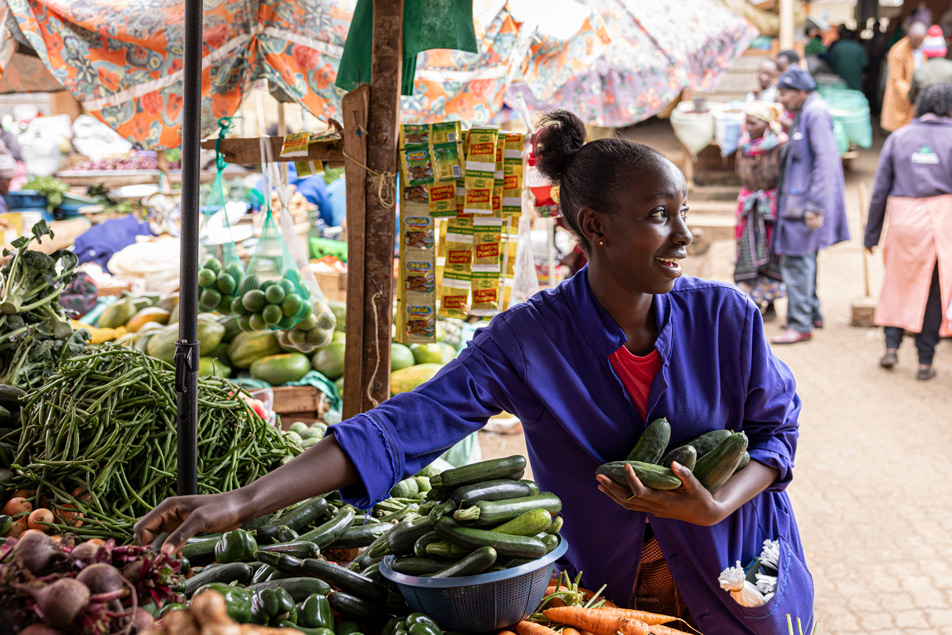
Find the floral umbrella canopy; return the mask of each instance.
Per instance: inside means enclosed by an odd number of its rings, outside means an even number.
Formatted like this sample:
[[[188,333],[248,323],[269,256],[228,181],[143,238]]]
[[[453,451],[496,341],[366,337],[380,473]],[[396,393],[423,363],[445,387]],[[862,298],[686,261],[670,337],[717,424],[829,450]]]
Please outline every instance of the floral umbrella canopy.
[[[179,147],[183,84],[184,3],[180,0],[127,0],[121,3],[98,0],[6,0],[19,28],[55,78],[93,114],[128,139],[150,149]],[[318,116],[335,117],[340,106],[333,82],[353,11],[354,0],[204,0],[204,24],[202,132],[212,134],[218,118],[234,114],[252,83],[264,77]]]
[[[605,23],[611,41],[606,51],[591,64],[564,81],[553,81],[549,70],[545,69],[511,85],[506,100],[511,103],[521,93],[531,109],[540,110],[559,107],[575,110],[588,124],[610,127],[619,127],[636,123],[657,113],[670,103],[686,88],[702,91],[713,89],[731,62],[745,50],[757,33],[746,21],[711,0],[586,0],[596,17]]]

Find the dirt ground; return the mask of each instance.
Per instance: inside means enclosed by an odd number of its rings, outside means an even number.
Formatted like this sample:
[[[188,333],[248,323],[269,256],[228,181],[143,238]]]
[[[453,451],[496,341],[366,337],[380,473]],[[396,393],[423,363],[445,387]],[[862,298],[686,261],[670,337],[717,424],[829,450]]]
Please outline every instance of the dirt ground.
[[[952,438],[952,343],[942,340],[934,360],[938,375],[928,383],[915,380],[917,362],[913,339],[905,338],[898,367],[887,372],[877,365],[884,348],[882,330],[850,327],[851,304],[863,295],[863,281],[858,183],[871,187],[878,154],[878,145],[855,160],[847,172],[847,200],[853,240],[820,253],[819,290],[826,325],[811,342],[775,348],[776,354],[793,369],[803,406],[794,480],[789,487],[816,590],[816,613],[820,635],[924,633],[952,635],[952,507],[945,483],[949,470],[947,457]],[[726,281],[731,279],[733,244],[720,241],[684,268],[691,274]],[[485,458],[525,452],[523,436],[480,433]],[[676,145],[662,123],[628,132],[674,157]],[[872,295],[877,295],[882,277],[881,254],[870,257]],[[779,332],[779,321],[766,326],[768,337]],[[784,302],[777,309],[784,315]]]

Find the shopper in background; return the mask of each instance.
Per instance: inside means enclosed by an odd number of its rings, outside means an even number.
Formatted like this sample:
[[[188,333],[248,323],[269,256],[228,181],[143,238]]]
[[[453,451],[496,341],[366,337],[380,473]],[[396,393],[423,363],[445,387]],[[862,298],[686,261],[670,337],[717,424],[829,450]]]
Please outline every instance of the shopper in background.
[[[781,155],[788,138],[777,122],[784,109],[777,103],[755,102],[747,106],[746,128],[741,138],[735,164],[742,186],[738,197],[737,220],[735,229],[736,257],[734,280],[738,287],[745,291],[761,309],[765,323],[776,318],[774,301],[784,296],[779,260],[773,252],[771,247],[777,211],[777,187],[781,166]]]
[[[933,355],[940,336],[952,336],[949,322],[944,319],[952,292],[952,145],[952,85],[943,83],[926,87],[918,99],[915,120],[889,137],[884,144],[876,174],[863,245],[871,254],[879,243],[885,217],[889,217],[889,227],[883,247],[885,273],[874,322],[885,327],[886,352],[880,361],[882,368],[892,368],[898,361],[897,354],[905,331],[915,332],[919,363],[917,378],[926,381],[934,376]]]
[[[921,66],[924,58],[921,46],[927,34],[927,28],[925,24],[913,21],[908,30],[908,34],[896,43],[889,51],[887,58],[887,83],[883,103],[880,124],[883,129],[889,132],[894,131],[909,123],[914,115],[914,107],[908,96],[915,70]]]
[[[867,42],[867,58],[869,62],[864,87],[864,92],[867,98],[872,113],[879,114],[880,110],[881,94],[882,66],[888,50],[888,37],[881,27],[879,20],[874,20],[872,27],[872,36]]]
[[[927,86],[934,84],[952,82],[952,60],[946,59],[947,49],[946,42],[941,27],[934,25],[930,28],[921,48],[925,61],[913,74],[908,97],[912,103],[916,103],[918,97]]]
[[[747,103],[758,101],[765,102],[776,102],[776,81],[779,76],[779,71],[777,62],[768,58],[762,61],[758,68],[757,75],[758,89],[747,94]]]
[[[864,46],[858,41],[857,34],[853,31],[844,27],[841,31],[841,37],[830,50],[830,62],[835,73],[844,79],[849,89],[858,91],[862,89],[863,83],[863,72],[868,65],[868,58]]]
[[[822,328],[823,322],[817,290],[817,251],[849,239],[845,210],[843,173],[833,129],[833,121],[821,98],[814,94],[816,85],[810,74],[798,68],[792,68],[778,79],[778,99],[787,111],[796,113],[784,155],[777,222],[774,235],[774,250],[781,258],[781,272],[788,296],[787,329],[771,341],[776,344],[789,344],[811,340],[814,328]]]
[[[786,50],[781,52],[777,55],[776,64],[777,62],[778,72],[781,74],[785,72],[791,67],[799,66],[801,57],[795,50]]]

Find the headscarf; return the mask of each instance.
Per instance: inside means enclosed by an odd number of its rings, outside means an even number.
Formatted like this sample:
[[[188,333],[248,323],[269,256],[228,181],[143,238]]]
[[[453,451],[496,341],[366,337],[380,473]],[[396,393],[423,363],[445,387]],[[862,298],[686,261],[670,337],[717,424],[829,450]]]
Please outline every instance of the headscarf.
[[[811,92],[816,89],[816,84],[812,76],[806,71],[798,67],[791,67],[780,76],[777,82],[778,89],[802,90],[807,92]]]
[[[750,137],[748,131],[744,130],[739,143],[741,149],[746,156],[754,156],[763,154],[787,141],[787,135],[783,133],[778,119],[783,115],[783,108],[779,104],[759,101],[754,101],[747,106],[746,114],[766,122],[768,126],[762,138],[753,140]]]

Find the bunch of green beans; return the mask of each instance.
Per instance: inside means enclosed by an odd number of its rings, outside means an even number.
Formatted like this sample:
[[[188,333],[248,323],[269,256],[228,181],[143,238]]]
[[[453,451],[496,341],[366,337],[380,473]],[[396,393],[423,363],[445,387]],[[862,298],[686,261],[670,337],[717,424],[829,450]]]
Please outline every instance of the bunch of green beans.
[[[176,398],[173,366],[135,350],[115,345],[103,345],[64,363],[44,384],[24,397],[21,419],[23,429],[13,466],[16,487],[36,489],[35,502],[51,508],[57,517],[57,528],[82,535],[130,539],[135,521],[176,490]],[[237,394],[239,387],[220,378],[199,378],[198,451],[198,484],[200,493],[220,493],[248,484],[279,464],[292,451],[279,431],[260,419]],[[82,514],[81,528],[66,523],[76,511]]]

